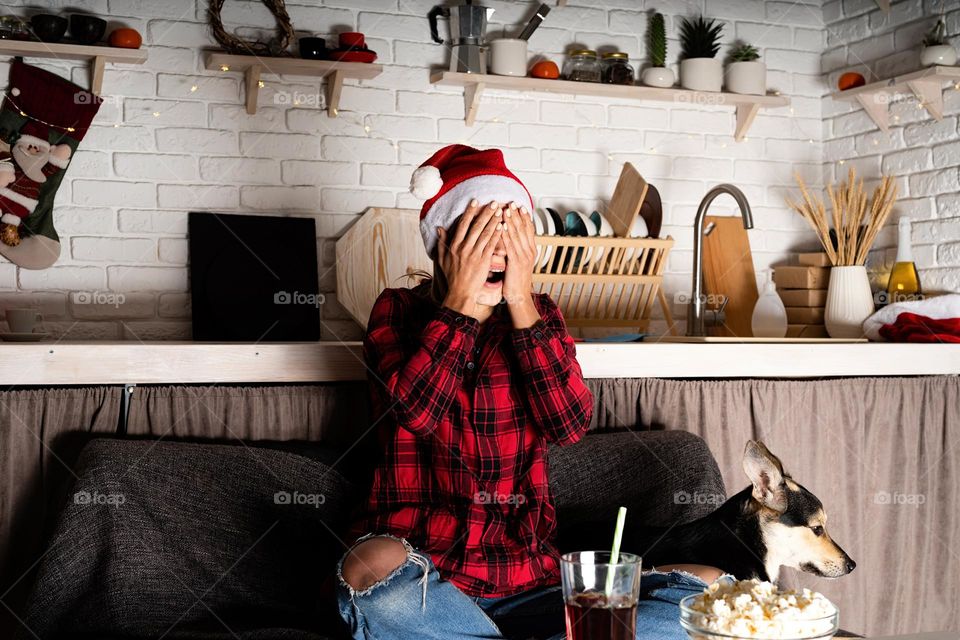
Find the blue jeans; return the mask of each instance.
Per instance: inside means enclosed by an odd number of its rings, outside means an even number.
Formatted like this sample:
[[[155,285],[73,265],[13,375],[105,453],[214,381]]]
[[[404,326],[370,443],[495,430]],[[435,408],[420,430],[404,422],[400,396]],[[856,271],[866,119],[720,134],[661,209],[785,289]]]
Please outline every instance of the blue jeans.
[[[565,638],[564,606],[560,586],[539,587],[511,596],[488,598],[468,596],[452,583],[441,579],[429,555],[418,553],[405,540],[399,539],[407,551],[407,560],[383,580],[362,591],[353,590],[342,578],[342,559],[339,564],[337,595],[339,611],[355,640],[485,639],[498,640],[506,638],[524,640],[530,638],[560,640]],[[643,574],[637,613],[637,640],[686,640],[688,636],[679,623],[679,600],[685,596],[701,592],[706,585],[699,577],[672,570],[668,573],[650,572]]]

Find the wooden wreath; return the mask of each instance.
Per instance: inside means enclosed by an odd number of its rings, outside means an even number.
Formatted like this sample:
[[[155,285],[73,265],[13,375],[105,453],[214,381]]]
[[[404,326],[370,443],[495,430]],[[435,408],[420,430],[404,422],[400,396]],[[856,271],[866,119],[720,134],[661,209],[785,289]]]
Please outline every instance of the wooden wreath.
[[[264,42],[260,40],[253,42],[242,39],[226,31],[220,15],[225,0],[210,0],[209,18],[214,37],[217,41],[227,52],[235,54],[273,56],[283,56],[290,55],[287,51],[288,46],[295,35],[291,20],[285,6],[285,0],[262,0],[263,4],[267,7],[275,18],[277,23],[277,35],[268,42]]]

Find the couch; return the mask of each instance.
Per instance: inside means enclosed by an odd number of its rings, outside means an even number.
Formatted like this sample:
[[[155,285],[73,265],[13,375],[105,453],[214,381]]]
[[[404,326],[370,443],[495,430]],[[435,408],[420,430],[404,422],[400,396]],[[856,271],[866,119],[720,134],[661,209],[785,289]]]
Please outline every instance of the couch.
[[[341,448],[309,442],[216,443],[129,438],[93,438],[82,449],[74,467],[75,480],[61,498],[62,507],[53,522],[22,619],[19,638],[176,639],[317,639],[345,637],[333,599],[335,564],[349,542],[341,537],[351,509],[363,498],[369,473],[369,452],[361,448]],[[700,437],[681,431],[591,433],[576,445],[550,449],[549,463],[560,528],[592,522],[608,528],[619,505],[628,505],[630,517],[655,525],[689,521],[712,511],[713,505],[675,499],[678,492],[726,495],[718,465]]]

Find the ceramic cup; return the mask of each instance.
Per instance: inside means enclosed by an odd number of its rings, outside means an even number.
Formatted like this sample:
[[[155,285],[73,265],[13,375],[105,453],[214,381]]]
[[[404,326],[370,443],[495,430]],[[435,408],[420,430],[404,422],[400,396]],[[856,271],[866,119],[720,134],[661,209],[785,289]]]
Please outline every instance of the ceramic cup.
[[[36,324],[42,321],[42,315],[36,309],[8,309],[6,312],[6,319],[11,333],[32,333],[37,329]]]
[[[519,39],[497,39],[490,42],[491,58],[491,73],[498,75],[526,77],[527,73],[527,59],[528,41]]]

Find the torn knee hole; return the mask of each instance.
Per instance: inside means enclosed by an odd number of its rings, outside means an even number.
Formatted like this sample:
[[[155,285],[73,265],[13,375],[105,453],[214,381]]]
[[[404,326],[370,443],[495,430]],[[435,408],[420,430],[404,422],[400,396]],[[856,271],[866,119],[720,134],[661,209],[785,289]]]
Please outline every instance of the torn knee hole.
[[[375,537],[364,541],[353,548],[343,562],[341,578],[355,591],[362,591],[367,590],[386,578],[407,560],[407,550],[401,542],[395,539],[386,537]]]

